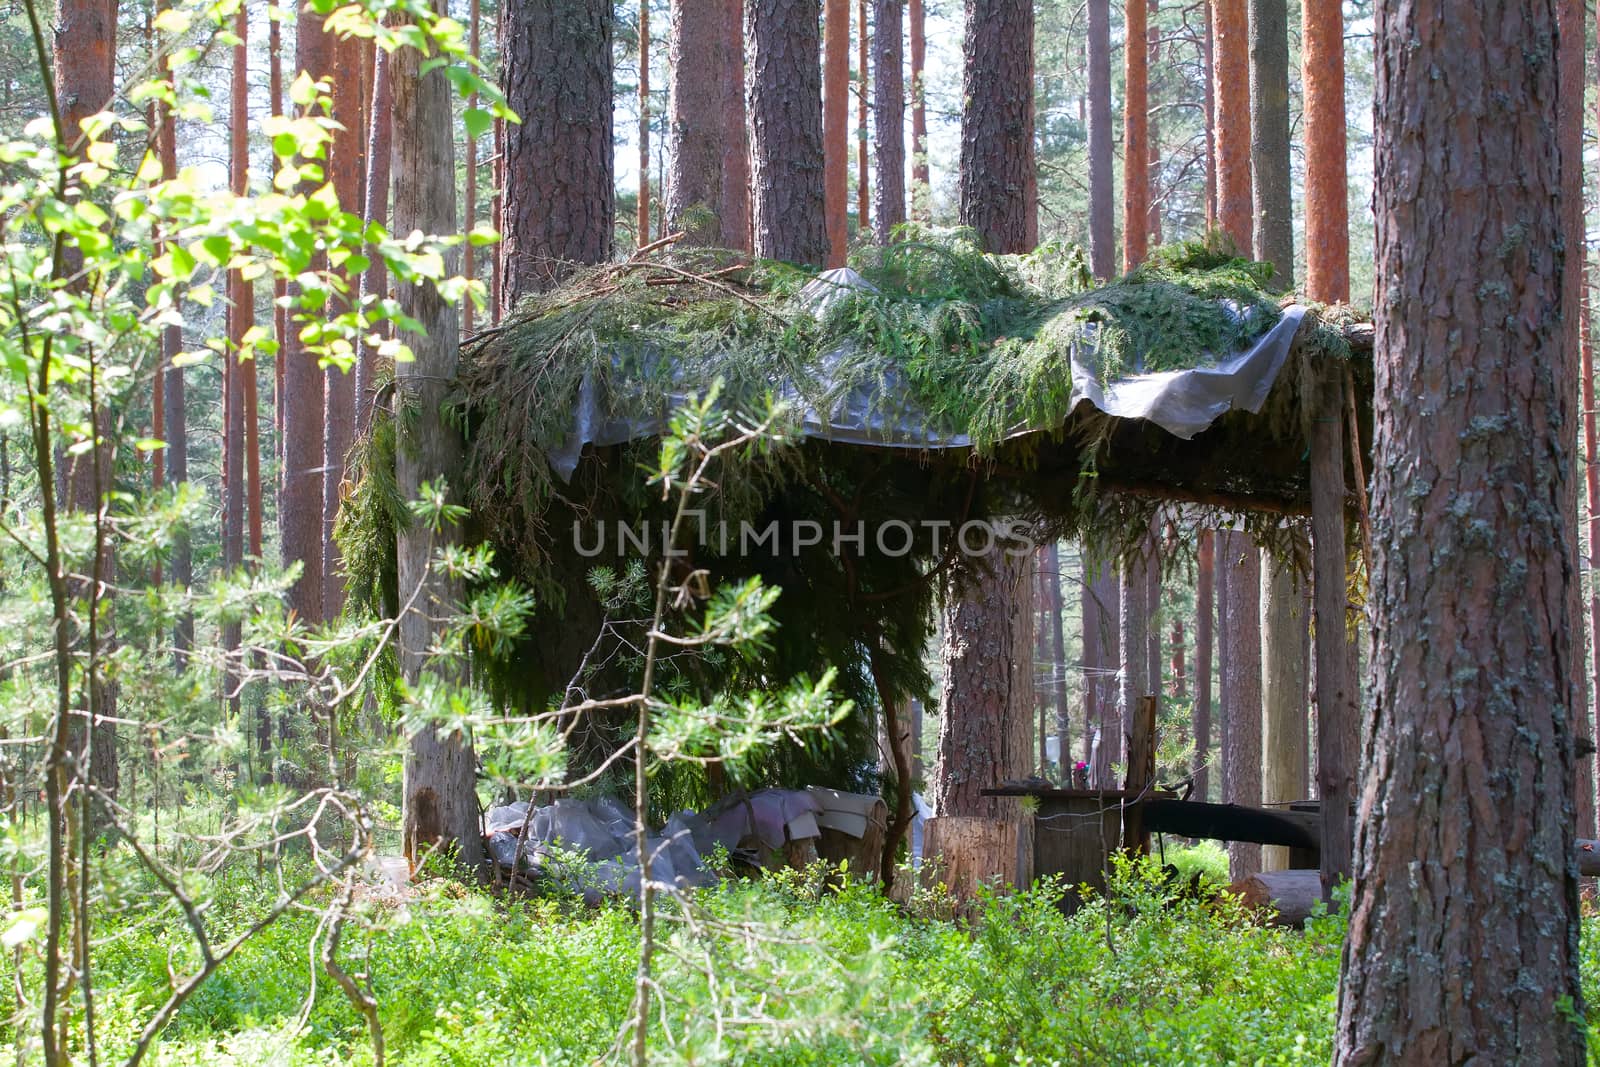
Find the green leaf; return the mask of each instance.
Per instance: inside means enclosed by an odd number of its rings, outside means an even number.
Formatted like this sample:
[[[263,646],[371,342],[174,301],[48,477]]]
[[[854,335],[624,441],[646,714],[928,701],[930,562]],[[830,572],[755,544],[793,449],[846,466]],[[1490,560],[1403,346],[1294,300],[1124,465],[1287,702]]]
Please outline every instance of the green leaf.
[[[464,113],[464,123],[468,137],[479,138],[491,129],[493,122],[493,115],[488,111],[481,108],[467,108]]]

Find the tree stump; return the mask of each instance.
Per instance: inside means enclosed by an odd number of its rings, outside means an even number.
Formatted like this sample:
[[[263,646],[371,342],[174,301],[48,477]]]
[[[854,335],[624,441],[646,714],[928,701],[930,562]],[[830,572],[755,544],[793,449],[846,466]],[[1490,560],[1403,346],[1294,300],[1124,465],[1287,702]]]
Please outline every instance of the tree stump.
[[[960,903],[969,904],[975,897],[979,886],[1001,884],[1025,888],[1033,881],[1032,816],[1020,820],[977,816],[944,816],[927,820],[924,828],[923,877],[927,880],[938,879]]]

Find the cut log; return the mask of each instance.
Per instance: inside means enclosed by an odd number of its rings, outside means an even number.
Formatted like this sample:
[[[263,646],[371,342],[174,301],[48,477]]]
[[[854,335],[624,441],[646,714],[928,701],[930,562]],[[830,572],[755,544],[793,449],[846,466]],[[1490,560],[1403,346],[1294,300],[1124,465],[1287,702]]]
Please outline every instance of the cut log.
[[[924,878],[935,878],[944,884],[958,901],[970,903],[980,885],[1006,884],[1027,886],[1032,880],[1032,825],[1021,826],[1017,820],[972,816],[945,816],[927,820],[924,830]]]
[[[1322,883],[1320,871],[1316,869],[1293,869],[1289,870],[1257,873],[1234,884],[1229,889],[1252,908],[1272,908],[1274,913],[1272,921],[1279,925],[1299,927],[1309,918],[1315,905],[1322,900]]]

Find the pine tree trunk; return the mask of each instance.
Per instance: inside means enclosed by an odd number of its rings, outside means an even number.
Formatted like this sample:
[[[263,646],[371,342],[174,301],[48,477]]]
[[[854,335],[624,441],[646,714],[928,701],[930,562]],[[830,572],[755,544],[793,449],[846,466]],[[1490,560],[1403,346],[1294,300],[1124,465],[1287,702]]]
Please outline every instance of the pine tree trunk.
[[[188,451],[186,381],[185,368],[175,361],[183,350],[182,326],[166,325],[161,334],[163,381],[165,484],[174,490],[187,485]],[[178,175],[176,122],[171,107],[158,105],[160,124],[156,136],[163,181],[174,181]],[[186,594],[193,582],[191,537],[188,530],[181,527],[174,532],[170,554],[172,583]],[[181,658],[192,646],[194,639],[194,617],[186,610],[178,616],[173,636],[174,646]]]
[[[1054,727],[1058,742],[1058,760],[1062,783],[1070,784],[1070,773],[1072,764],[1070,738],[1070,706],[1068,701],[1066,675],[1067,664],[1064,635],[1061,562],[1058,542],[1052,541],[1046,546],[1041,566],[1046,594],[1044,607],[1049,633],[1052,684],[1050,693],[1055,719]]]
[[[1336,1035],[1335,1063],[1584,1063],[1585,1023],[1579,974],[1578,873],[1574,858],[1574,679],[1579,657],[1569,606],[1577,569],[1569,526],[1572,320],[1562,252],[1568,231],[1563,170],[1575,163],[1551,133],[1562,91],[1555,0],[1489,0],[1452,8],[1447,21],[1406,6],[1378,5],[1376,113],[1377,323],[1373,484],[1372,683],[1355,852],[1356,873]]]
[[[1159,105],[1151,101],[1159,95],[1160,87],[1158,80],[1165,72],[1160,56],[1159,0],[1149,0],[1147,39],[1147,91],[1149,112],[1147,116],[1148,174],[1146,205],[1146,217],[1148,221],[1148,245],[1159,246],[1163,241],[1161,172],[1162,174],[1162,155],[1158,121],[1156,113]]]
[[[254,320],[254,288],[238,270],[228,274],[227,332],[232,349],[224,358],[224,462],[223,569],[236,570],[244,563],[247,493],[246,422],[255,415],[246,405],[246,377],[254,378],[255,362],[240,360],[237,354]],[[229,157],[230,189],[236,197],[247,192],[248,146],[248,15],[243,4],[235,15],[233,30],[239,41],[233,48],[230,88]],[[233,715],[238,715],[239,664],[236,659],[242,640],[240,623],[230,623],[223,628],[223,645],[230,657],[223,683]]]
[[[1262,552],[1261,623],[1263,670],[1262,802],[1269,807],[1307,798],[1309,789],[1308,678],[1307,642],[1309,615],[1305,584],[1293,564]],[[1281,845],[1262,849],[1262,868],[1271,872],[1289,868],[1289,850]]]
[[[829,251],[826,266],[835,267],[844,265],[848,244],[848,178],[850,159],[848,136],[850,43],[850,0],[824,0],[823,147],[825,217]]]
[[[1212,7],[1214,0],[1205,0],[1205,23],[1202,53],[1205,171],[1205,218],[1208,231],[1218,226],[1218,193],[1216,160],[1215,107],[1214,18]],[[1337,6],[1343,0],[1331,0]],[[1340,90],[1342,95],[1343,84],[1341,79]]]
[[[1111,103],[1109,0],[1087,0],[1088,136],[1090,256],[1092,272],[1097,280],[1110,280],[1116,274]]]
[[[724,60],[720,67],[722,71],[723,158],[719,216],[721,220],[722,244],[728,248],[749,252],[753,249],[750,145],[746,111],[744,16],[744,0],[725,0],[721,38]]]
[[[400,401],[417,412],[398,451],[397,485],[404,499],[414,499],[422,482],[447,482],[458,497],[464,444],[442,412],[458,362],[459,321],[457,305],[444,300],[430,282],[396,282],[397,298],[405,311],[422,325],[422,332],[409,337],[415,359],[395,365]],[[395,129],[392,168],[394,179],[393,221],[397,232],[452,233],[457,231],[451,88],[443,70],[420,74],[421,53],[405,47],[391,54]],[[443,736],[430,726],[412,736],[404,764],[403,825],[405,854],[415,866],[430,849],[455,845],[458,862],[472,867],[483,861],[471,744],[459,735]],[[433,535],[427,524],[415,523],[398,537],[399,586],[404,604],[419,587],[423,592],[400,620],[399,641],[402,673],[411,681],[418,677],[435,636],[435,619],[456,609],[464,593],[459,583],[429,565],[438,543],[460,538],[455,528]]]
[[[1249,21],[1251,168],[1253,188],[1253,243],[1255,259],[1272,264],[1274,286],[1282,292],[1294,289],[1294,259],[1290,140],[1288,63],[1289,59],[1287,0],[1249,0]]]
[[[1250,153],[1250,110],[1247,0],[1212,0],[1215,67],[1215,124],[1219,225],[1241,251],[1252,248],[1253,213]]]
[[[610,0],[530,0],[503,6],[500,15],[503,89],[509,105],[523,120],[506,128],[503,147],[504,175],[500,227],[503,238],[502,312],[510,312],[524,296],[558,285],[574,266],[605,262],[613,252],[615,215],[612,128],[612,41],[615,11]]]
[[[888,242],[895,227],[906,221],[904,120],[905,116],[905,93],[902,68],[903,0],[875,0],[874,31],[872,36],[873,108],[873,128],[876,169],[871,216],[876,240],[882,245]]]
[[[1210,773],[1212,730],[1212,667],[1215,609],[1214,588],[1216,536],[1212,530],[1200,530],[1197,550],[1195,675],[1193,723],[1194,741],[1194,796],[1203,801],[1210,799]]]
[[[925,92],[925,13],[923,0],[907,0],[907,12],[910,56],[912,131],[912,177],[911,216],[920,221],[931,220],[931,189],[928,156]]]
[[[291,321],[279,357],[282,363],[283,449],[282,481],[278,511],[283,565],[303,568],[290,591],[289,604],[301,619],[311,624],[323,621],[323,551],[324,373],[299,339],[300,328]],[[333,36],[324,30],[321,16],[307,6],[300,10],[296,31],[295,68],[317,79],[328,77],[335,81]],[[326,267],[326,255],[320,255],[312,262],[315,270]],[[298,286],[291,286],[290,297],[298,297]]]
[[[1148,13],[1145,0],[1127,0],[1124,6],[1125,20],[1124,74],[1125,98],[1124,109],[1123,240],[1124,270],[1130,270],[1143,262],[1148,250],[1149,175],[1150,157],[1148,134]]]
[[[324,395],[322,475],[322,618],[336,620],[343,610],[345,595],[342,560],[332,534],[345,488],[347,457],[354,440],[356,415],[355,374],[331,365],[324,372]],[[333,78],[333,117],[339,124],[330,147],[329,171],[341,208],[354,212],[364,207],[366,140],[361,122],[362,96],[359,79],[347,74],[360,69],[362,41],[351,37],[334,43],[334,66],[343,76]],[[352,289],[359,291],[360,277],[345,277]]]
[[[1584,305],[1581,320],[1582,339],[1581,343],[1580,390],[1584,446],[1584,458],[1590,574],[1589,603],[1588,607],[1590,648],[1589,698],[1591,702],[1586,732],[1580,728],[1580,736],[1594,740],[1596,724],[1600,724],[1600,444],[1597,440],[1596,397],[1593,358],[1593,330],[1587,283],[1584,287]],[[1578,831],[1582,837],[1594,833],[1592,809],[1588,823],[1581,819],[1581,804]]]
[[[1111,765],[1120,760],[1121,723],[1118,672],[1120,661],[1120,583],[1114,564],[1103,560],[1094,546],[1084,545],[1085,582],[1082,608],[1086,667],[1085,760],[1090,763],[1094,785],[1112,786]],[[1093,738],[1097,731],[1101,740],[1097,751],[1093,747]]]
[[[364,193],[363,218],[367,224],[387,225],[392,145],[393,114],[392,65],[390,53],[380,49],[375,56],[370,123],[367,136],[367,156],[369,163]],[[365,434],[370,424],[375,391],[376,355],[372,347],[364,342],[359,345],[354,389],[356,406],[357,432]],[[387,271],[381,257],[373,255],[360,281],[362,297],[382,296],[388,289]]]
[[[977,233],[987,252],[1016,253],[1031,251],[1037,241],[1036,180],[1033,99],[1033,10],[1031,0],[971,0],[967,3],[960,180],[960,219]]]
[[[820,18],[819,0],[746,0],[750,52],[749,107],[753,172],[753,230],[755,255],[810,266],[821,266],[830,259],[830,243],[825,220],[823,166],[823,131],[818,27]]]
[[[637,231],[637,247],[643,247],[651,242],[650,211],[650,135],[651,113],[650,88],[650,0],[640,0],[638,19],[639,66],[638,73],[638,179],[636,227]]]
[[[857,102],[857,231],[864,236],[871,232],[870,197],[871,186],[869,170],[870,166],[869,149],[870,136],[869,99],[870,46],[871,38],[869,31],[867,0],[857,0],[857,60],[859,69],[856,80]]]
[[[1342,0],[1302,0],[1303,118],[1305,133],[1305,196],[1306,294],[1310,299],[1326,302],[1341,302],[1350,300],[1349,261],[1346,115],[1345,111],[1344,24]]]
[[[477,196],[478,174],[478,137],[464,129],[465,163],[462,232],[468,236],[477,227],[478,210]],[[469,0],[469,54],[476,59],[481,51],[481,0]],[[477,280],[476,248],[470,240],[463,246],[463,276],[470,280]],[[462,304],[462,336],[471,337],[475,332],[475,304],[469,296]],[[479,93],[473,92],[467,100],[468,110],[480,108]],[[362,127],[363,131],[370,130],[370,125]],[[373,165],[369,155],[368,166]]]
[[[277,349],[273,359],[273,388],[274,452],[278,473],[277,489],[281,503],[284,484],[285,466],[285,375],[288,338],[288,312],[284,304],[288,286],[282,278],[274,280],[273,327]],[[280,26],[278,20],[268,19],[269,82],[269,113],[275,118],[283,117],[283,88]]]
[[[1136,553],[1123,560],[1119,575],[1120,612],[1119,645],[1121,651],[1118,743],[1115,750],[1119,761],[1124,760],[1128,740],[1132,733],[1134,717],[1142,698],[1154,694],[1149,669],[1150,618],[1149,613],[1149,569],[1156,564],[1147,539]]]
[[[1223,709],[1227,725],[1223,746],[1225,770],[1224,802],[1259,807],[1262,797],[1262,691],[1261,674],[1260,567],[1259,552],[1247,534],[1231,531],[1219,535],[1218,555],[1226,573],[1224,644],[1227,650],[1227,694]],[[1233,842],[1228,845],[1231,881],[1238,881],[1261,870],[1260,845],[1247,842]]]
[[[720,80],[706,76],[708,71],[721,70],[730,59],[722,23],[727,16],[726,0],[674,0],[670,49],[668,139],[668,179],[665,188],[667,232],[685,234],[680,244],[691,246],[717,246],[724,242],[724,220],[718,215],[723,203],[726,119],[723,112],[725,87]]]

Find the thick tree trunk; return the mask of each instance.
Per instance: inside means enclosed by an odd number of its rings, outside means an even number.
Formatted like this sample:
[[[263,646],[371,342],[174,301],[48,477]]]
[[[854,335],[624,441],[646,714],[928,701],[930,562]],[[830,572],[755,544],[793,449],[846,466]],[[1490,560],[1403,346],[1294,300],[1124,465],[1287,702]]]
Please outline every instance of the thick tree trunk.
[[[1309,789],[1308,672],[1306,635],[1309,621],[1306,587],[1292,564],[1262,552],[1261,617],[1263,672],[1263,765],[1262,802],[1269,807],[1307,798]],[[1281,845],[1263,848],[1262,861],[1263,870],[1283,870],[1289,868],[1289,850]]]
[[[458,361],[459,319],[456,305],[443,299],[430,282],[396,284],[397,297],[405,311],[422,325],[422,331],[409,337],[415,360],[396,364],[396,385],[405,403],[417,412],[398,451],[398,487],[405,499],[415,499],[421,483],[446,481],[458,495],[463,456],[463,442],[442,411]],[[421,53],[406,47],[392,54],[395,136],[393,145],[394,225],[397,232],[454,233],[457,228],[450,83],[441,69],[420,75]],[[473,867],[483,860],[471,743],[460,735],[442,735],[430,726],[412,736],[404,763],[403,818],[404,851],[414,866],[433,848],[455,846],[459,863]],[[458,608],[463,592],[459,583],[429,565],[439,541],[460,538],[453,528],[435,536],[422,522],[399,535],[398,564],[402,604],[411,600],[413,590],[423,590],[399,621],[401,669],[407,679],[417,679],[434,639],[435,619]]]
[[[905,93],[902,70],[903,0],[875,0],[874,32],[872,37],[873,101],[873,128],[876,175],[873,190],[872,222],[876,239],[880,244],[888,242],[895,227],[906,221],[904,120],[905,116]]]
[[[1037,242],[1036,173],[1034,156],[1033,59],[1033,10],[1031,0],[967,0],[960,179],[960,217],[963,224],[975,230],[987,251],[1002,253],[1029,252]]]
[[[945,614],[944,679],[941,691],[938,765],[935,770],[935,814],[999,816],[1002,808],[995,798],[983,798],[980,791],[1029,773],[1028,743],[1017,739],[1027,736],[1031,716],[1017,711],[1029,658],[1027,646],[1018,647],[1019,624],[1016,614],[1027,611],[1028,598],[1018,584],[1027,580],[1026,567],[1016,566],[1016,557],[1002,557],[1012,566],[974,582],[963,596],[950,595]]]
[[[1196,611],[1195,694],[1193,717],[1194,743],[1194,795],[1202,801],[1210,799],[1210,774],[1212,727],[1212,667],[1214,620],[1215,533],[1208,529],[1200,530],[1197,552]]]
[[[825,0],[824,23],[823,128],[824,202],[829,253],[826,266],[835,267],[844,265],[848,246],[847,212],[848,208],[849,144],[848,140],[850,41],[850,0]]]
[[[1148,135],[1148,112],[1149,52],[1146,44],[1148,25],[1148,10],[1144,0],[1127,0],[1124,6],[1125,20],[1124,72],[1125,98],[1124,108],[1123,241],[1124,270],[1130,270],[1143,262],[1148,250],[1148,234],[1150,149]]]
[[[726,125],[723,97],[725,87],[721,79],[708,76],[708,72],[721,71],[730,60],[723,23],[727,15],[727,0],[674,0],[670,49],[668,120],[668,178],[666,184],[666,232],[685,234],[681,244],[692,246],[716,246],[724,242],[724,220],[718,216],[723,204]]]
[[[920,221],[931,220],[931,191],[927,144],[927,131],[925,93],[925,16],[923,0],[907,0],[908,24],[910,58],[912,129],[912,184],[911,207],[912,217]]]
[[[1259,807],[1262,796],[1262,699],[1260,605],[1260,562],[1258,550],[1247,534],[1231,531],[1222,535],[1219,553],[1223,567],[1227,570],[1225,644],[1227,648],[1228,694],[1223,709],[1227,722],[1223,756],[1227,771],[1224,802]],[[1261,845],[1247,842],[1231,842],[1228,847],[1231,879],[1237,881],[1261,870]]]
[[[1306,295],[1322,302],[1344,302],[1350,298],[1346,122],[1342,0],[1302,0],[1303,120],[1305,131],[1305,199]]]
[[[1108,280],[1116,274],[1111,99],[1109,0],[1087,0],[1088,137],[1090,258],[1092,271],[1097,280]]]
[[[1250,98],[1247,0],[1212,0],[1215,68],[1215,122],[1218,217],[1219,226],[1242,252],[1252,247],[1253,211],[1250,154]]]
[[[721,220],[722,244],[726,247],[748,252],[752,249],[751,161],[745,99],[744,0],[722,0],[725,4],[721,37],[724,61],[720,68],[722,72],[723,160],[719,215]]]
[[[1249,0],[1249,23],[1251,170],[1253,189],[1253,243],[1255,259],[1273,264],[1275,287],[1284,292],[1294,288],[1294,261],[1288,67],[1289,62],[1287,0]]]
[[[1571,550],[1571,306],[1563,276],[1565,222],[1561,142],[1552,133],[1561,86],[1554,0],[1489,0],[1452,8],[1447,20],[1414,6],[1378,5],[1376,117],[1377,321],[1373,490],[1372,683],[1356,843],[1356,875],[1337,1026],[1335,1063],[1584,1063],[1584,1006],[1578,967],[1578,872],[1574,857],[1574,673],[1580,660],[1569,611],[1578,562]]]
[[[355,378],[352,373],[331,365],[324,372],[324,394],[322,472],[322,618],[334,620],[342,613],[345,596],[342,561],[332,533],[344,493],[346,462],[355,434]],[[350,37],[334,44],[334,68],[343,75],[333,78],[333,117],[339,124],[330,149],[329,172],[342,209],[356,213],[363,208],[366,140],[361,122],[362,107],[360,79],[348,75],[360,69],[362,41]],[[360,277],[346,278],[353,289],[359,290]]]
[[[290,321],[278,357],[282,364],[283,464],[278,514],[283,565],[303,568],[288,596],[291,608],[305,621],[313,624],[324,620],[323,553],[324,372],[299,340],[300,328]],[[317,80],[326,76],[338,81],[334,67],[334,38],[324,30],[321,16],[307,6],[300,11],[296,32],[295,68]],[[317,256],[312,265],[319,270],[327,265],[325,256]],[[297,287],[291,287],[290,297],[298,297]]]
[[[750,49],[749,108],[754,189],[753,204],[754,251],[760,257],[819,267],[829,261],[830,247],[824,212],[823,135],[819,57],[819,0],[748,0],[746,8]]]
[[[523,121],[508,126],[504,135],[504,190],[501,221],[503,269],[501,306],[507,313],[525,296],[557,285],[576,265],[602,263],[611,257],[615,217],[612,127],[612,41],[615,8],[610,0],[528,0],[502,6],[500,19],[504,93],[508,103]]]

